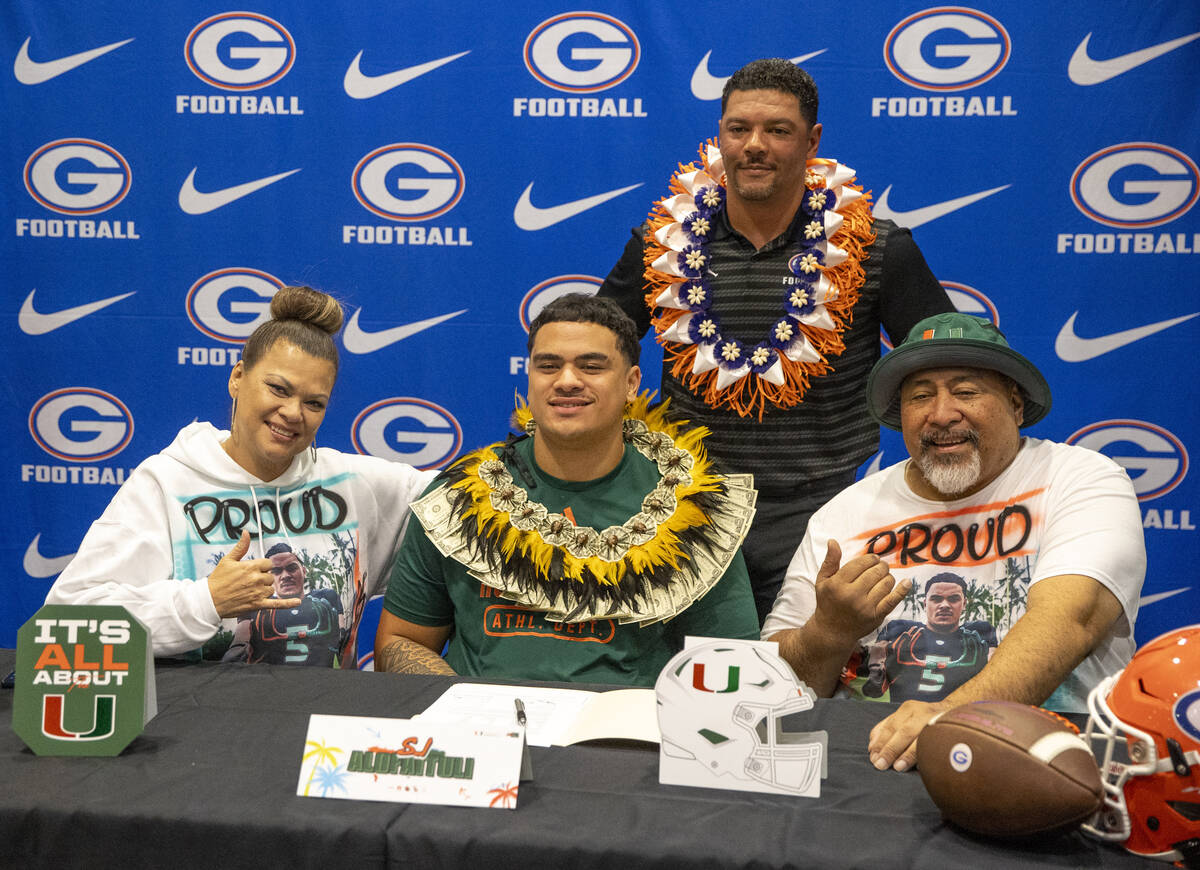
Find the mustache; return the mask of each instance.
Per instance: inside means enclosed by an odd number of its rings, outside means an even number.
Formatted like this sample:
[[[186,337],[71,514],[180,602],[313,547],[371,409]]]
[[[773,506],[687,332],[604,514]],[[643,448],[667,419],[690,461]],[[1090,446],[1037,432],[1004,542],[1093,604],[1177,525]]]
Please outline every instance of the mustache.
[[[941,431],[936,430],[922,433],[920,437],[920,443],[923,448],[939,445],[955,443],[965,440],[978,448],[980,441],[979,433],[975,430],[970,428],[961,428]]]

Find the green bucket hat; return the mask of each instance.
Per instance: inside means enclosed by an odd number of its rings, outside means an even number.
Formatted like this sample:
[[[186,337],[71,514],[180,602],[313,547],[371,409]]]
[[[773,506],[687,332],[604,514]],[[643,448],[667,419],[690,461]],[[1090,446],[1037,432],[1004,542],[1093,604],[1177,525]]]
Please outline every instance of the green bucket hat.
[[[895,430],[901,430],[899,391],[904,378],[917,371],[933,368],[964,367],[994,370],[1011,378],[1021,389],[1025,403],[1022,427],[1033,425],[1047,414],[1051,405],[1050,389],[1043,376],[1029,360],[1010,348],[1004,336],[996,326],[986,319],[956,312],[935,315],[922,320],[913,326],[903,343],[882,357],[871,370],[867,385],[867,403],[871,415],[883,425]]]

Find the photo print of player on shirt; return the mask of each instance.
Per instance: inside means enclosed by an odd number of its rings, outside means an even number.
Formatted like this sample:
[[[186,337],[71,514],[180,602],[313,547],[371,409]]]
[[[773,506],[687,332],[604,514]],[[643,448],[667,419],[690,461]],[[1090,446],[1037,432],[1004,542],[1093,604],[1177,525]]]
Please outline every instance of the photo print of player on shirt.
[[[275,598],[302,598],[300,607],[275,610],[264,609],[239,617],[229,647],[221,660],[276,664],[296,664],[321,667],[342,666],[353,667],[353,662],[344,663],[339,660],[343,649],[355,649],[346,643],[352,622],[343,605],[343,588],[347,578],[352,576],[357,551],[350,534],[335,534],[319,536],[321,548],[310,550],[284,542],[275,543],[264,552],[272,564],[270,571],[275,577]]]
[[[1005,560],[1006,575],[1001,589],[995,590],[953,571],[942,570],[920,583],[916,581],[902,605],[901,613],[917,612],[918,619],[894,618],[885,623],[866,651],[865,679],[858,681],[863,696],[896,702],[942,698],[981,671],[998,644],[997,625],[1003,630],[1012,625],[1025,600],[1029,583],[1028,558]],[[860,665],[858,676],[865,676]]]

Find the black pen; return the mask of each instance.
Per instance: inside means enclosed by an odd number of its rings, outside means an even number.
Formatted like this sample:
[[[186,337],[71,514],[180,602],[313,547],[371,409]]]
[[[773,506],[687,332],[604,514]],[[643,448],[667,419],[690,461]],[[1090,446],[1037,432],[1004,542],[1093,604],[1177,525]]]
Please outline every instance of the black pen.
[[[525,709],[523,703],[520,698],[515,698],[514,702],[516,713],[517,722],[522,726],[526,726],[527,720]]]

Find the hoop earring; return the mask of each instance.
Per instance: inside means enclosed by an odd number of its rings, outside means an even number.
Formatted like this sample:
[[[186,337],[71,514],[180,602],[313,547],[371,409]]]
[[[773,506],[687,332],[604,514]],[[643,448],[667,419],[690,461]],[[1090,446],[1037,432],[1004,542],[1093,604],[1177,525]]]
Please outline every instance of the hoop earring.
[[[310,450],[312,461],[315,462],[317,461],[317,450],[314,437],[313,441],[310,444]]]

